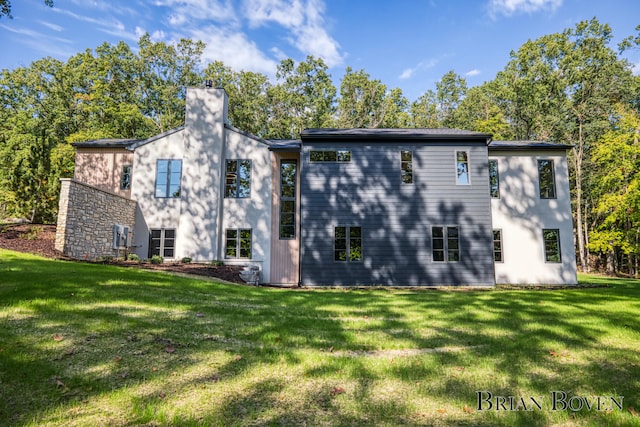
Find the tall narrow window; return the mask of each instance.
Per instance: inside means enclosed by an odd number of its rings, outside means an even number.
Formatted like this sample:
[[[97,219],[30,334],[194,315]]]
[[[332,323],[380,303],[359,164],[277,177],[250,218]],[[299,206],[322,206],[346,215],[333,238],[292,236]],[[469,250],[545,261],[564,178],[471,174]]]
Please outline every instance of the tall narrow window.
[[[251,160],[227,160],[226,165],[225,198],[246,198],[250,197],[251,181]]]
[[[489,160],[489,172],[490,194],[491,198],[500,198],[499,185],[499,178],[498,165],[496,160]]]
[[[540,199],[555,199],[556,197],[555,179],[554,164],[553,160],[538,160],[539,183],[540,191]]]
[[[227,229],[226,232],[225,258],[240,258],[251,259],[251,229]]]
[[[280,239],[288,239],[295,238],[296,228],[296,196],[297,164],[296,160],[282,160],[280,168],[280,220],[279,233]]]
[[[561,257],[559,235],[559,229],[543,229],[543,234],[545,257],[545,261],[552,263],[561,263]]]
[[[468,153],[465,151],[456,151],[456,167],[457,179],[456,183],[459,185],[466,185],[470,184],[469,165]]]
[[[433,261],[440,262],[456,262],[460,261],[459,228],[456,226],[449,226],[447,227],[432,227],[432,253]]]
[[[131,178],[132,166],[130,165],[124,165],[122,168],[121,174],[120,189],[123,190],[129,190],[131,185]]]
[[[401,153],[401,178],[403,183],[409,184],[413,183],[413,178],[412,155],[412,151],[406,151],[402,150]]]
[[[166,258],[175,258],[175,241],[176,233],[175,229],[151,229],[149,251],[149,257],[156,255]]]
[[[353,227],[339,226],[334,228],[334,261],[362,261],[362,238],[361,227]]]
[[[501,234],[501,230],[493,230],[493,243],[494,261],[497,262],[503,262],[502,238]]]
[[[158,160],[157,165],[155,191],[155,197],[160,198],[175,198],[180,197],[180,188],[182,160]]]

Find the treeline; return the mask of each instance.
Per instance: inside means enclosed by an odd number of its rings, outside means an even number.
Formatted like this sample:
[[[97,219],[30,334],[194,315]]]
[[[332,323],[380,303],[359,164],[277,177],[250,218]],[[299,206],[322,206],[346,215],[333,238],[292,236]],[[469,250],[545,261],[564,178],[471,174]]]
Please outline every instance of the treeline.
[[[469,89],[465,79],[451,70],[415,101],[409,101],[399,88],[389,88],[363,70],[347,69],[337,89],[322,59],[311,57],[300,63],[287,59],[280,62],[274,82],[264,74],[232,69],[217,61],[201,67],[203,42],[184,39],[175,45],[152,41],[147,34],[140,39],[135,53],[124,41],[116,45],[104,44],[71,57],[66,63],[48,57],[34,62],[30,66],[1,71],[0,83],[0,217],[25,216],[34,221],[55,222],[60,177],[72,177],[74,154],[71,142],[107,138],[144,138],[183,125],[186,89],[212,79],[214,86],[225,88],[229,96],[229,117],[234,126],[264,138],[298,138],[301,129],[315,127],[369,128],[448,127],[491,133],[495,139],[555,141],[571,145],[570,158],[572,192],[578,261],[583,269],[598,268],[636,274],[639,268],[640,242],[640,117],[640,78],[633,75],[631,65],[619,56],[622,51],[640,46],[640,37],[629,37],[614,51],[610,27],[592,18],[560,33],[547,35],[522,45],[493,80]]]

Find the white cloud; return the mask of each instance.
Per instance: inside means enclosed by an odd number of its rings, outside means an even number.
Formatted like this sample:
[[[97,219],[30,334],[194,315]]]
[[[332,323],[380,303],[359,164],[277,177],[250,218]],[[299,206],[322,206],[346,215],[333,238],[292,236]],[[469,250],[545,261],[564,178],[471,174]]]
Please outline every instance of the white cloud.
[[[203,54],[203,59],[206,61],[220,60],[233,69],[258,72],[273,75],[277,67],[277,62],[264,54],[253,41],[249,40],[245,35],[239,32],[234,32],[221,28],[210,26],[193,30],[191,35],[194,39],[204,41],[207,46]]]
[[[466,73],[465,72],[465,76],[470,77],[476,76],[480,74],[481,74],[480,70],[476,69],[472,69],[474,70],[471,70]]]
[[[156,6],[168,7],[171,11],[168,19],[168,23],[173,26],[178,26],[195,21],[210,21],[223,22],[228,24],[236,20],[236,14],[230,1],[208,0],[156,0],[152,3]]]
[[[303,6],[300,0],[248,0],[244,2],[243,11],[251,26],[256,27],[273,22],[285,27],[298,27],[304,24],[304,15]]]
[[[431,58],[431,59],[424,61],[419,62],[415,67],[405,69],[398,78],[402,80],[408,79],[412,77],[415,73],[421,70],[426,70],[432,68],[437,65],[441,60],[437,58]]]
[[[39,20],[38,22],[42,25],[54,31],[60,32],[64,30],[64,29],[62,26],[45,21]]]
[[[563,0],[490,0],[488,7],[490,15],[495,18],[498,15],[510,16],[519,13],[527,13],[529,14],[545,10],[549,10],[554,11],[562,6]]]

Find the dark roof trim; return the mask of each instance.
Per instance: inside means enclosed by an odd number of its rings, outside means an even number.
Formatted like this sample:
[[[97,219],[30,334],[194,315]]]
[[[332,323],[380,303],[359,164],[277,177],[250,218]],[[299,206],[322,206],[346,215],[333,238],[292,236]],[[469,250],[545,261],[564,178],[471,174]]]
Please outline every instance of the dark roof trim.
[[[265,140],[254,135],[248,132],[241,130],[230,125],[226,123],[224,123],[224,127],[229,130],[239,134],[250,138],[256,141],[266,145],[269,146],[271,145],[269,141]]]
[[[573,145],[555,143],[538,141],[492,141],[488,146],[489,151],[514,151],[537,150],[567,150],[573,148]]]
[[[126,148],[132,151],[139,147],[155,141],[170,135],[176,133],[185,129],[185,126],[180,126],[180,127],[172,129],[144,140],[140,140],[133,144]]]
[[[71,145],[77,148],[126,148],[139,140],[133,139],[99,139],[101,140],[96,140],[77,142],[72,143]]]
[[[412,128],[394,129],[385,128],[383,129],[343,129],[320,128],[316,129],[306,129],[300,133],[303,141],[308,140],[379,140],[383,139],[410,140],[483,140],[488,144],[491,140],[492,135],[483,133],[454,129],[439,128],[435,129]]]
[[[301,140],[291,139],[281,140],[268,140],[270,145],[269,149],[270,151],[291,152],[300,152],[302,143]]]

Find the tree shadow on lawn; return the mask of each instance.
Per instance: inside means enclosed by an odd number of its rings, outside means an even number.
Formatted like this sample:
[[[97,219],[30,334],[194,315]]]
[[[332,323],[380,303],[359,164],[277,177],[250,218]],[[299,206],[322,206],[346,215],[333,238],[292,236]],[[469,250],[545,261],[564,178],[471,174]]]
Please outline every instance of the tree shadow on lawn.
[[[374,382],[388,378],[411,388],[416,382],[446,376],[429,390],[416,392],[420,398],[462,402],[475,409],[478,387],[490,387],[495,395],[513,395],[524,389],[546,396],[553,390],[586,390],[597,396],[615,390],[622,395],[639,396],[637,353],[616,348],[613,363],[603,359],[599,339],[622,325],[639,331],[637,311],[599,312],[594,299],[604,304],[624,302],[638,297],[638,288],[626,282],[611,288],[556,291],[461,292],[365,291],[293,291],[218,284],[112,267],[8,256],[0,265],[0,298],[7,313],[0,320],[1,419],[19,424],[67,415],[74,406],[90,406],[92,401],[119,390],[138,396],[136,406],[167,407],[161,396],[163,383],[177,394],[199,388],[231,386],[245,374],[267,368],[305,364],[300,351],[311,351],[317,359],[304,368],[299,399],[282,403],[277,395],[293,381],[284,373],[250,380],[240,391],[231,391],[222,406],[203,408],[198,416],[178,412],[171,423],[187,424],[230,417],[238,424],[257,421],[262,424],[335,420],[338,424],[361,424],[369,421],[419,423],[412,416],[416,406],[402,398],[379,400]],[[399,363],[388,368],[373,368],[363,357],[342,361],[330,351],[408,348],[420,349],[451,346],[480,346],[470,351],[415,356],[415,364]],[[520,413],[509,418],[460,413],[447,415],[444,419],[505,424],[510,422],[542,424],[549,420],[548,412]],[[508,379],[507,383],[455,375],[459,368],[471,369],[478,362],[488,365],[489,371]],[[587,352],[590,356],[577,367],[549,352]],[[151,422],[161,415],[133,410],[125,422]],[[342,377],[351,386],[344,394],[334,390]],[[209,352],[219,358],[210,365],[203,363],[203,355]],[[551,377],[529,370],[533,367],[556,373]],[[569,378],[562,377],[565,368],[571,371]],[[435,360],[439,368],[424,363]]]

